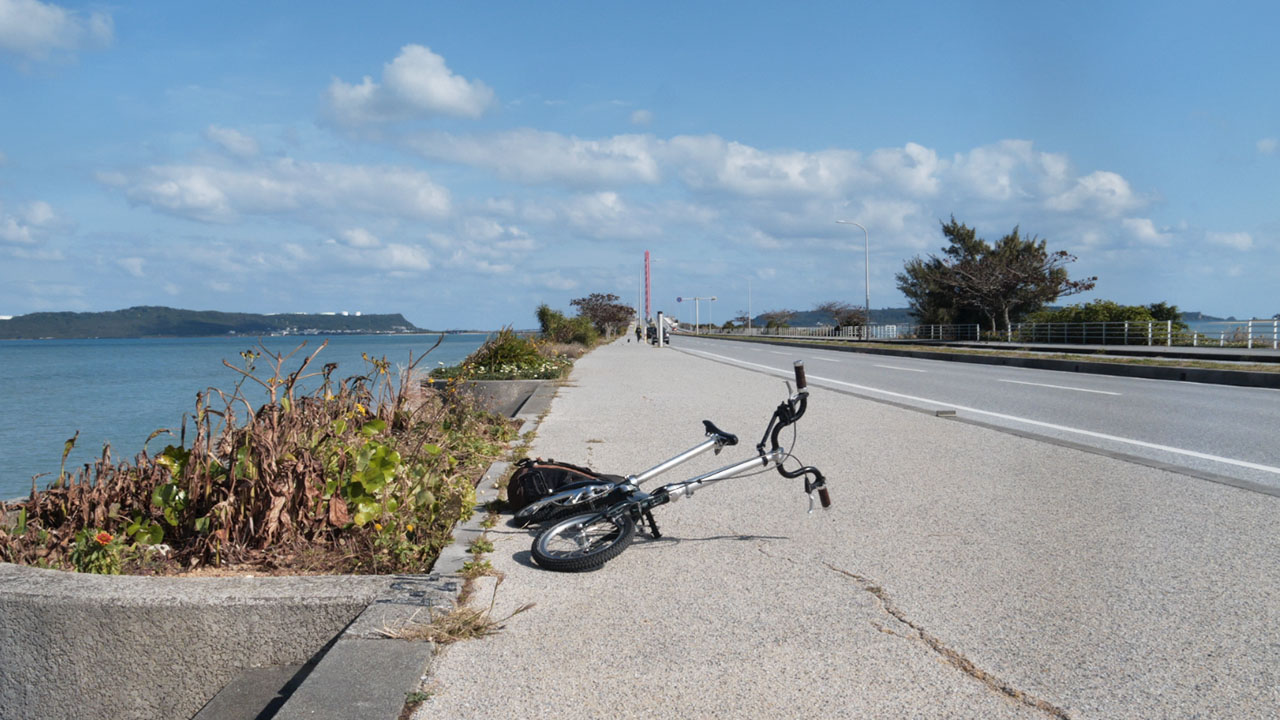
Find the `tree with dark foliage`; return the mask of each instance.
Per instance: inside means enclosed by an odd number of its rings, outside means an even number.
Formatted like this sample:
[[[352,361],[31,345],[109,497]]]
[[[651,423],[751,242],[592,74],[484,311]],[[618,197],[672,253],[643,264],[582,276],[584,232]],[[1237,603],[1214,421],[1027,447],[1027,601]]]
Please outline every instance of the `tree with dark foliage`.
[[[1092,289],[1097,279],[1070,280],[1065,266],[1077,259],[1065,251],[1048,252],[1046,241],[1035,237],[1023,238],[1017,226],[993,245],[978,237],[972,229],[952,219],[941,226],[949,242],[942,257],[931,255],[926,259],[912,258],[896,277],[899,288],[910,301],[912,312],[921,322],[931,324],[975,323],[975,315],[987,318],[994,332],[1058,299]]]
[[[571,305],[577,307],[579,315],[588,318],[598,331],[607,337],[617,333],[627,326],[635,315],[635,310],[630,306],[619,303],[620,298],[613,294],[593,293],[587,297],[571,300]]]
[[[838,328],[864,326],[868,323],[868,314],[864,308],[840,301],[828,301],[815,306],[815,311],[831,315]]]
[[[767,328],[784,328],[789,327],[790,320],[796,313],[792,310],[783,309],[766,312],[761,314],[760,318],[764,320]]]

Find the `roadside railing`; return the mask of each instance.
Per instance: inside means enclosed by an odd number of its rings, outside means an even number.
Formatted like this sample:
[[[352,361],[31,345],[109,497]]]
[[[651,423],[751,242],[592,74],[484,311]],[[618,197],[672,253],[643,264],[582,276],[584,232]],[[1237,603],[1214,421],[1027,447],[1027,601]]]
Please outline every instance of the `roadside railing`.
[[[1280,349],[1280,319],[1268,318],[1237,321],[1201,322],[1192,327],[1182,326],[1171,321],[1139,322],[1015,323],[1009,329],[995,332],[984,330],[977,324],[944,325],[893,324],[841,327],[827,326],[803,327],[703,328],[702,333],[801,339],[824,338],[859,341],[920,340],[947,341],[1001,341],[1015,343],[1106,345],[1192,346]]]
[[[870,341],[881,340],[927,340],[950,341],[975,341],[981,338],[979,326],[974,324],[954,325],[931,325],[885,324],[875,325],[840,327],[828,326],[806,327],[764,327],[721,329],[712,329],[713,333],[748,336],[791,338],[827,338]]]
[[[1199,323],[1197,327],[1178,326],[1171,321],[1141,322],[1016,323],[1007,330],[1003,339],[1008,342],[1059,344],[1206,346],[1280,349],[1280,319],[1269,318],[1205,323]]]

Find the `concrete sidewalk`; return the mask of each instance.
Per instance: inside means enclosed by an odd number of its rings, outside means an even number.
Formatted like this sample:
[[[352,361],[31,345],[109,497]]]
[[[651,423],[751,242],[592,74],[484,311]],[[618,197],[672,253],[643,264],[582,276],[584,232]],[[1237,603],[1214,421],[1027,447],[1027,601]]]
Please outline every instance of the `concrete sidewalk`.
[[[1280,712],[1280,499],[815,388],[793,452],[827,474],[835,507],[809,515],[800,482],[771,474],[724,482],[655,512],[664,539],[643,538],[598,572],[576,575],[540,571],[528,558],[532,533],[500,525],[490,532],[493,565],[506,575],[495,600],[499,617],[530,601],[537,604],[492,638],[451,645],[437,660],[426,686],[431,695],[415,718],[1071,718],[1276,717]],[[539,429],[531,452],[619,473],[638,472],[700,441],[704,417],[739,435],[743,444],[681,468],[689,474],[747,456],[784,391],[781,379],[668,350],[615,342],[581,359]]]

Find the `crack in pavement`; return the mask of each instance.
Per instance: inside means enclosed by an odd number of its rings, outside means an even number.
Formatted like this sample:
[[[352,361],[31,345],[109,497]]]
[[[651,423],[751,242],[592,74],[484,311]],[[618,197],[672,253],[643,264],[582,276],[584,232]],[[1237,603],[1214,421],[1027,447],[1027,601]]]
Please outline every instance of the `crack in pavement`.
[[[990,689],[1006,696],[1017,702],[1045,713],[1061,720],[1071,720],[1067,711],[1045,700],[1013,687],[1007,682],[980,668],[973,662],[910,619],[902,609],[896,606],[883,588],[867,577],[838,567],[824,561],[821,563],[830,570],[854,580],[863,590],[875,597],[882,610],[915,633],[915,637],[951,665],[982,683]],[[878,629],[892,635],[911,639],[911,637],[876,625]]]
[[[895,605],[885,589],[866,576],[840,568],[825,561],[821,561],[826,568],[856,582],[864,592],[871,594],[877,601],[882,611],[915,634],[900,632],[875,622],[870,623],[880,632],[912,641],[918,640],[949,664],[982,683],[989,689],[1028,707],[1041,711],[1058,720],[1072,720],[1067,711],[1047,701],[1013,687],[1007,682],[984,670],[910,619],[903,610]],[[796,560],[771,554],[759,545],[757,550],[768,557],[799,564]]]

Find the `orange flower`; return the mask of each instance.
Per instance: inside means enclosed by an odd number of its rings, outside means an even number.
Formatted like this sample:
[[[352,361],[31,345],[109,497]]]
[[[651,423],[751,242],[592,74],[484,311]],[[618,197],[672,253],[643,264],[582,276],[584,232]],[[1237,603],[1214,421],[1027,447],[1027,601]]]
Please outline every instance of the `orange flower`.
[[[95,537],[95,539],[100,545],[105,546],[109,544],[113,540],[113,536],[105,531],[103,531],[98,533]]]

